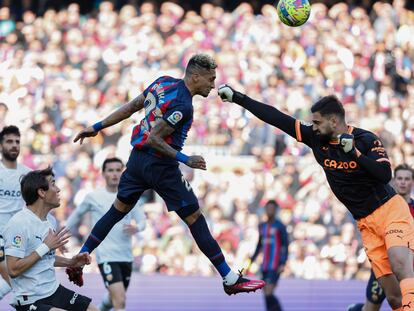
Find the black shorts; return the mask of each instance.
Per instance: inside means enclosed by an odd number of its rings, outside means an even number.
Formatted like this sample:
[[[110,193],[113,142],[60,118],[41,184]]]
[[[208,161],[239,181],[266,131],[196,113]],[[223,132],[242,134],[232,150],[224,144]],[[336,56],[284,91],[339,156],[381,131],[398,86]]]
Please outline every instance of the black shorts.
[[[375,276],[372,270],[371,271],[371,275],[366,288],[366,299],[372,303],[375,304],[382,304],[386,297],[384,290],[383,290],[375,277]]]
[[[5,242],[3,237],[0,233],[0,262],[4,261],[5,259],[5,253],[4,246]]]
[[[48,311],[53,308],[59,308],[70,311],[85,311],[88,309],[91,299],[85,296],[83,296],[73,291],[68,289],[61,285],[59,285],[58,289],[50,296],[39,300],[31,304],[23,305],[18,305],[15,307],[17,311],[30,311],[34,310],[39,311]]]
[[[106,287],[114,283],[123,282],[125,289],[128,288],[132,271],[132,262],[107,262],[98,265]]]
[[[168,211],[176,211],[191,205],[197,205],[198,201],[188,181],[183,176],[179,168],[178,162],[172,159],[158,158],[145,152],[133,148],[125,169],[121,176],[118,188],[117,198],[123,203],[134,205],[138,200],[144,191],[148,189],[153,189],[162,197],[166,204]]]

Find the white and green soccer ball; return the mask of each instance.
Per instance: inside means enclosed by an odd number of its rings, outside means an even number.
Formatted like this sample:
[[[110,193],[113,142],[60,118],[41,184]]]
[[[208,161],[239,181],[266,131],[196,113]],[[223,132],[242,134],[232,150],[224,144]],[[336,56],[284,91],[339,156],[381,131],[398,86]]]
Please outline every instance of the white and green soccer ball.
[[[308,0],[279,0],[277,7],[277,12],[280,19],[283,23],[289,26],[295,27],[303,25],[308,19],[310,15],[311,10],[311,6]]]

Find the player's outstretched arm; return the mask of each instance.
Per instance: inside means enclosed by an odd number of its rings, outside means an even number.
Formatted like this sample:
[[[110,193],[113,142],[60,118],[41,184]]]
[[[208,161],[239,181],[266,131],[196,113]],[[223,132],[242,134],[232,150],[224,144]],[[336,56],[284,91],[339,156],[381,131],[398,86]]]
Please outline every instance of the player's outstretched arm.
[[[80,144],[82,144],[84,139],[88,137],[93,137],[97,135],[100,130],[104,128],[109,127],[122,121],[130,117],[134,113],[142,109],[144,105],[145,98],[143,94],[141,94],[135,98],[112,113],[102,121],[96,123],[92,126],[87,127],[78,133],[74,139],[74,143],[80,140]]]
[[[91,257],[88,253],[84,252],[86,253],[80,253],[76,255],[71,258],[67,258],[62,256],[56,256],[54,266],[57,267],[82,267],[85,265],[89,265],[91,262]]]
[[[146,144],[162,154],[168,157],[176,159],[190,167],[198,169],[206,170],[206,163],[203,157],[195,155],[196,156],[187,156],[182,153],[177,151],[165,142],[165,138],[173,133],[175,129],[168,124],[164,119],[160,119],[157,123],[151,130],[150,134],[147,139]]]
[[[292,137],[297,138],[296,136],[295,127],[296,119],[269,105],[256,101],[241,93],[233,89],[227,85],[223,85],[219,87],[218,92],[219,95],[223,101],[233,102],[243,107],[248,110],[261,120],[280,129],[285,132]]]

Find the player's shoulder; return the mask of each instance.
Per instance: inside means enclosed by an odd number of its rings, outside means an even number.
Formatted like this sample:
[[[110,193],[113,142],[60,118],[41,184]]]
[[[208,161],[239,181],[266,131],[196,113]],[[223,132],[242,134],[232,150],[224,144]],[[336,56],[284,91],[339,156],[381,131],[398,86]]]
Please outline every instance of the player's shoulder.
[[[372,132],[361,128],[355,127],[354,126],[352,133],[357,140],[362,140],[366,141],[371,142],[375,140],[379,140],[378,136]]]
[[[85,195],[85,199],[87,200],[94,201],[98,201],[104,199],[108,192],[104,187],[100,187],[90,191]]]
[[[284,223],[280,220],[281,219],[276,218],[274,224],[275,222],[276,226],[281,227],[285,227]]]
[[[26,226],[26,224],[30,223],[31,216],[30,213],[31,213],[27,208],[23,208],[23,209],[19,211],[11,217],[9,221],[8,222],[6,227],[12,227],[16,228],[20,227],[21,228]]]
[[[30,173],[28,172],[32,171],[32,169],[23,164],[19,163],[17,165],[17,169],[20,173],[25,174]]]

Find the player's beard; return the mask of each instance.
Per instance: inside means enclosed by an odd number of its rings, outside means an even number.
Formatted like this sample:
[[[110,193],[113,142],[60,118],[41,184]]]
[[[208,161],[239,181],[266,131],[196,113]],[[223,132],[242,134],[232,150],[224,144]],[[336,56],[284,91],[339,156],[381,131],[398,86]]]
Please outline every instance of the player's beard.
[[[319,134],[318,136],[321,143],[323,145],[329,144],[329,143],[331,140],[331,134]]]
[[[19,156],[19,152],[15,152],[14,154],[8,153],[10,152],[3,151],[2,154],[3,159],[4,159],[8,161],[16,161],[17,157]]]

